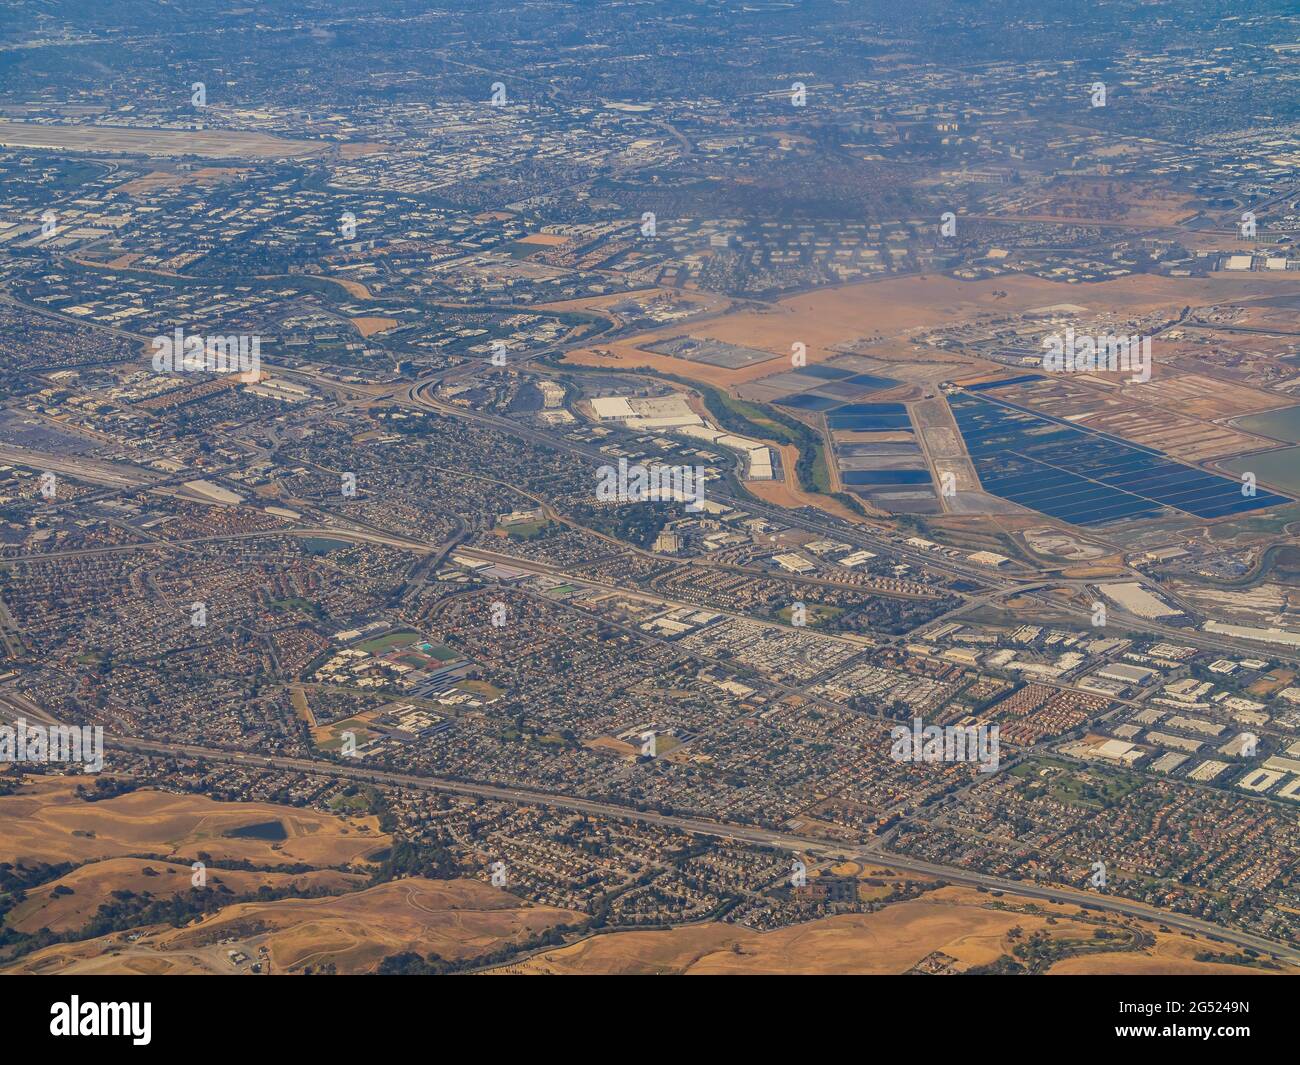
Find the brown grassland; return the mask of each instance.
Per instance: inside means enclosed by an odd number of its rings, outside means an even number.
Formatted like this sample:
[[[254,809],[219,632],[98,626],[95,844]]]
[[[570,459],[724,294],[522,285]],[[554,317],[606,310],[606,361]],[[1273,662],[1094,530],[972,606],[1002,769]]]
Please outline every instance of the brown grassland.
[[[661,931],[628,931],[596,936],[493,971],[500,973],[544,974],[902,974],[937,950],[955,959],[958,970],[994,962],[1029,935],[1039,931],[1052,938],[1093,942],[1099,926],[1112,930],[1139,927],[1155,940],[1154,946],[1134,951],[1089,954],[1055,963],[1050,972],[1257,973],[1255,968],[1195,961],[1195,953],[1206,948],[1184,934],[1157,932],[1153,924],[1108,916],[1083,921],[1076,906],[1060,906],[1039,914],[989,908],[989,897],[963,887],[943,887],[914,900],[896,903],[874,913],[836,916],[764,933],[721,923],[708,923]],[[1008,896],[998,901],[1009,907],[1033,905],[1032,900]],[[1018,927],[1024,934],[1012,940],[1007,934]]]
[[[385,956],[411,951],[427,957],[431,953],[452,961],[483,956],[511,942],[519,942],[556,925],[578,922],[582,914],[533,904],[476,880],[433,881],[413,878],[389,882],[344,896],[235,904],[185,928],[155,927],[133,944],[119,933],[79,943],[55,945],[30,954],[7,971],[21,973],[233,973],[227,955],[229,940],[251,957],[265,947],[272,972],[288,973],[330,962],[340,974],[372,973]]]
[[[312,864],[334,866],[355,863],[391,844],[391,838],[379,831],[377,817],[348,818],[268,803],[222,803],[205,797],[142,789],[102,801],[84,802],[74,794],[78,778],[40,778],[12,796],[0,796],[0,823],[7,827],[0,837],[0,861],[33,863],[85,862],[128,855],[153,854],[192,862],[201,850],[215,863],[244,860],[261,865]],[[231,830],[272,821],[282,824],[288,838],[276,841],[226,836]]]
[[[5,925],[21,932],[33,933],[45,927],[58,933],[83,929],[96,914],[101,904],[110,902],[114,891],[129,891],[139,895],[149,894],[157,898],[166,898],[191,891],[191,865],[130,858],[112,858],[82,866],[50,883],[28,891],[26,900],[6,915]],[[365,886],[369,879],[362,875],[323,870],[294,874],[222,869],[214,867],[206,871],[207,886],[214,889],[226,888],[235,895],[251,894],[264,885],[276,889],[292,887],[306,891],[314,887],[337,891],[355,891]],[[72,891],[71,895],[56,893],[56,887]]]
[[[526,938],[558,924],[578,922],[583,916],[571,911],[529,903],[475,880],[433,881],[415,878],[395,881],[339,898],[285,899],[270,903],[236,904],[208,921],[162,938],[163,949],[197,945],[215,934],[236,933],[244,923],[255,922],[271,929],[265,935],[275,966],[286,970],[329,955],[341,972],[361,972],[373,967],[386,955],[406,951],[433,953],[450,960],[483,955],[507,942]]]
[[[408,952],[455,961],[479,959],[559,925],[581,924],[584,914],[528,902],[476,880],[401,879],[371,886],[365,873],[322,868],[298,874],[222,869],[221,861],[329,866],[357,863],[389,842],[371,818],[352,819],[265,803],[220,803],[203,797],[142,790],[91,803],[74,795],[75,778],[48,778],[24,785],[18,794],[0,797],[0,822],[11,828],[0,841],[0,861],[83,863],[55,881],[31,890],[5,921],[18,932],[68,932],[83,928],[119,890],[164,900],[190,890],[190,861],[201,851],[209,853],[208,887],[240,895],[269,888],[326,889],[331,896],[235,902],[181,928],[157,924],[36,950],[3,969],[15,973],[246,973],[229,959],[232,949],[260,960],[276,974],[329,965],[341,973],[372,973],[386,956]],[[1013,895],[995,896],[952,885],[932,887],[919,897],[887,904],[875,913],[838,915],[764,933],[716,921],[664,930],[607,932],[494,969],[509,973],[903,973],[940,951],[958,971],[996,961],[1033,933],[1068,942],[1082,954],[1055,963],[1049,971],[1162,973],[1259,972],[1256,968],[1195,960],[1207,945],[1186,934],[1160,931],[1155,921],[1080,910],[1077,904],[1049,905]],[[884,899],[902,874],[846,862],[836,873],[858,877],[862,898]],[[280,843],[226,836],[233,829],[272,820],[284,825],[289,837]]]
[[[398,320],[386,317],[358,317],[348,319],[364,339],[390,329],[400,324]]]

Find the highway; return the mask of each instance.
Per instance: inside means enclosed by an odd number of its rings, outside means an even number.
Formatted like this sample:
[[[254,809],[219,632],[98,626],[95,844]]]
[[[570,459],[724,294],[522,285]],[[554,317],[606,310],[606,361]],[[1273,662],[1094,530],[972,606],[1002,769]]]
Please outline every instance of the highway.
[[[886,552],[921,568],[922,572],[940,570],[957,575],[975,585],[979,604],[1004,594],[1031,593],[1045,586],[1086,587],[1098,583],[1096,579],[1065,579],[1045,581],[1041,575],[1022,577],[992,573],[984,567],[972,567],[872,533],[863,527],[827,523],[808,514],[806,509],[794,511],[713,492],[709,493],[713,499],[765,518],[861,547]],[[404,387],[405,399],[413,405],[445,416],[484,422],[497,429],[556,450],[564,450],[601,463],[610,461],[606,454],[498,416],[442,404],[428,396],[428,389],[440,382],[440,375]],[[1152,620],[1130,616],[1112,605],[1110,626],[1119,630],[1157,633],[1172,640],[1225,653],[1250,653],[1241,644],[1194,629],[1181,628]],[[1033,596],[1063,614],[1079,618],[1081,627],[1091,628],[1091,611],[1037,595]],[[1268,645],[1271,656],[1292,663],[1300,662],[1300,654],[1280,646]],[[1135,570],[1122,579],[1135,581],[1145,587],[1151,582]],[[975,600],[956,607],[950,614],[958,613],[978,604]]]
[[[1062,904],[1072,904],[1157,922],[1166,926],[1276,956],[1300,964],[1300,946],[1276,942],[1250,933],[1228,929],[1185,915],[1157,909],[1119,897],[1063,887],[1011,880],[900,856],[871,846],[840,844],[757,827],[716,822],[635,809],[611,803],[534,790],[433,778],[331,763],[129,738],[106,737],[105,747],[161,755],[183,755],[250,767],[270,767],[350,780],[364,780],[504,802],[566,809],[599,817],[631,820],[724,840],[731,840],[824,857],[874,862],[894,869]]]
[[[837,843],[754,826],[723,823],[636,809],[608,802],[542,791],[421,776],[324,761],[261,755],[210,747],[153,741],[130,737],[105,736],[105,748],[162,756],[183,756],[250,768],[272,768],[355,781],[368,781],[524,805],[560,808],[599,817],[630,820],[702,835],[824,857],[872,862],[903,871],[1061,904],[1072,904],[1157,922],[1176,929],[1258,951],[1300,964],[1300,946],[1277,942],[1244,931],[1229,929],[1186,915],[1160,910],[1123,898],[1066,887],[1006,879],[893,854],[878,847]],[[55,719],[26,698],[11,691],[0,692],[0,705],[8,706],[9,716],[50,723]]]
[[[109,748],[164,756],[177,755],[254,768],[271,768],[350,780],[365,780],[504,802],[562,808],[601,817],[631,820],[711,837],[836,858],[873,862],[908,872],[1060,904],[1072,904],[1134,917],[1300,963],[1300,947],[1112,896],[1067,887],[1012,880],[893,854],[878,844],[836,843],[771,829],[638,810],[618,804],[529,789],[419,776],[326,761],[257,755],[241,751],[113,736],[106,741]],[[939,558],[863,527],[820,519],[806,508],[796,511],[714,493],[718,500],[779,522],[897,556],[928,571],[939,569],[960,575],[978,586],[975,595],[943,617],[953,616],[1014,593],[1040,597],[1045,586],[1087,584],[1082,581],[1017,578]],[[443,405],[428,394],[444,377],[475,373],[477,366],[462,366],[403,387],[407,403],[446,416],[478,421],[552,449],[567,451],[601,462],[609,461],[604,453],[494,415]],[[176,544],[290,535],[316,535],[374,542],[441,557],[452,545],[436,546],[399,536],[290,500],[281,503],[316,511],[311,528],[192,539]],[[48,457],[44,467],[115,488],[168,483],[175,478],[153,478],[150,472],[93,460],[65,460],[67,467]],[[1140,622],[1137,626],[1188,642],[1224,649],[1238,649],[1234,643],[1175,628]],[[2,691],[0,701],[13,715],[47,723],[51,718],[28,699]],[[471,557],[489,558],[521,569],[548,572],[551,568],[474,549],[462,549]],[[87,554],[172,545],[151,544],[118,546],[34,557]],[[0,455],[30,466],[37,453],[19,454]],[[1054,608],[1071,613],[1069,606],[1051,601]],[[351,528],[332,527],[336,521]]]
[[[926,569],[934,569],[937,560],[919,550],[867,532],[865,527],[824,523],[804,513],[768,505],[749,498],[741,499],[711,489],[709,496],[716,501],[779,522],[847,541],[855,546],[889,552]],[[502,417],[443,404],[427,396],[428,388],[440,382],[440,377],[420,381],[406,388],[406,399],[414,405],[444,416],[484,422],[504,432],[558,451],[566,451],[603,464],[610,462],[610,457],[596,448],[583,446]],[[997,584],[988,570],[969,567],[944,558],[944,569],[956,573],[982,587]]]

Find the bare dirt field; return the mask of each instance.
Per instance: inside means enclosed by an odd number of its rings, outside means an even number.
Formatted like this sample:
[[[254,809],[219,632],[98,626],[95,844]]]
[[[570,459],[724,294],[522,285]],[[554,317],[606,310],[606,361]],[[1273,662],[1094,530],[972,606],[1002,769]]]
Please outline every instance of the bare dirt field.
[[[393,146],[380,142],[352,142],[338,144],[335,149],[341,159],[347,160],[393,151]]]
[[[1025,530],[1023,537],[1029,549],[1039,554],[1075,561],[1088,561],[1102,558],[1107,552],[1107,548],[1082,536],[1049,526]]]
[[[865,523],[865,517],[852,507],[829,495],[804,491],[799,485],[796,467],[798,452],[794,445],[779,446],[784,476],[782,480],[757,481],[747,480],[745,486],[753,495],[764,502],[785,508],[795,509],[802,506],[810,506],[853,523]],[[871,514],[883,516],[885,512],[875,507],[866,498],[858,497],[863,505]],[[833,466],[828,464],[828,470],[834,490],[839,491],[838,472]]]
[[[369,337],[393,328],[401,323],[397,320],[385,317],[360,317],[348,319],[357,328],[362,337]]]
[[[736,370],[696,362],[644,350],[628,342],[618,342],[606,347],[573,350],[567,353],[563,361],[569,364],[605,368],[613,367],[620,368],[645,367],[663,373],[686,377],[694,381],[729,388],[741,382],[789,368],[789,356],[776,351],[772,351],[772,360],[756,363],[744,369]],[[686,333],[695,336],[714,334],[702,326],[714,323],[700,323],[699,327],[693,328],[686,324],[660,330],[641,338],[641,342],[649,344]],[[819,361],[812,358],[814,352],[809,348],[809,361]],[[767,350],[761,345],[749,345]]]
[[[239,179],[242,175],[249,172],[246,168],[207,167],[185,172],[154,171],[126,182],[113,191],[136,197],[144,197],[164,189],[180,188],[189,185],[210,186]]]
[[[355,298],[370,300],[374,298],[372,294],[364,284],[350,280],[333,277],[327,277],[323,279],[333,282],[341,287]]]
[[[562,246],[570,242],[572,238],[559,234],[533,233],[519,239],[516,243],[549,247],[557,247]]]
[[[1205,279],[1185,279],[1138,275],[1082,286],[1025,276],[1012,276],[969,282],[938,275],[899,278],[817,291],[785,300],[778,305],[800,324],[821,323],[824,329],[866,335],[871,329],[887,335],[902,330],[966,321],[985,314],[1005,315],[1066,303],[1081,305],[1093,313],[1112,312],[1139,313],[1194,306],[1260,296],[1253,274],[1248,277],[1215,276]],[[1284,283],[1278,291],[1294,291],[1300,284],[1295,279]]]
[[[1154,406],[1168,408],[1195,417],[1215,419],[1275,408],[1284,402],[1279,396],[1220,379],[1191,373],[1165,375],[1146,383],[1125,385],[1121,394]]]

